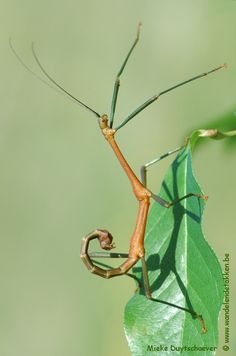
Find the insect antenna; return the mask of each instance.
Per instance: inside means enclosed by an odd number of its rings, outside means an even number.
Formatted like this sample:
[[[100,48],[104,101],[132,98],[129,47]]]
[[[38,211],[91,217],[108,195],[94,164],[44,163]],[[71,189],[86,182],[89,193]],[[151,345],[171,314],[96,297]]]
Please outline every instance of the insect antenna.
[[[35,51],[34,47],[34,43],[32,43],[31,50],[32,48],[32,53],[36,62],[41,70],[44,74],[55,86],[61,90],[68,96],[74,100],[79,104],[94,114],[99,118],[101,117],[101,115],[80,100],[78,99],[65,89],[56,81],[53,79],[45,69],[41,63]]]
[[[97,116],[95,117],[101,117],[101,115],[77,98],[70,93],[65,89],[50,76],[40,62],[38,57],[35,52],[33,42],[32,45],[32,53],[35,60],[40,69],[43,73],[48,79],[48,80],[54,84],[54,86],[51,85],[39,75],[32,70],[22,59],[15,49],[12,43],[12,39],[10,37],[9,40],[9,45],[11,50],[17,59],[26,70],[43,83],[52,89],[61,94],[66,94],[67,98],[73,100],[71,101],[75,102],[91,112]]]
[[[63,92],[62,92],[49,83],[36,73],[25,63],[17,52],[12,43],[12,40],[10,36],[9,41],[9,45],[12,52],[16,58],[25,69],[32,75],[37,79],[58,93],[60,93],[62,96],[63,94]]]

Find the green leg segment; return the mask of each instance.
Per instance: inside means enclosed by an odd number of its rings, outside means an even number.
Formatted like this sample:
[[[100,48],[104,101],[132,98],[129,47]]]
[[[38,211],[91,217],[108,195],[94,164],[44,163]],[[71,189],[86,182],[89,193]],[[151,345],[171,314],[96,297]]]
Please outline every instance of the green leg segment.
[[[116,80],[114,86],[112,100],[111,107],[110,120],[110,124],[109,125],[111,129],[113,126],[113,124],[115,112],[117,100],[120,84],[120,77],[128,61],[130,56],[134,49],[139,39],[140,29],[141,23],[138,24],[137,34],[136,38],[123,63],[117,75]]]

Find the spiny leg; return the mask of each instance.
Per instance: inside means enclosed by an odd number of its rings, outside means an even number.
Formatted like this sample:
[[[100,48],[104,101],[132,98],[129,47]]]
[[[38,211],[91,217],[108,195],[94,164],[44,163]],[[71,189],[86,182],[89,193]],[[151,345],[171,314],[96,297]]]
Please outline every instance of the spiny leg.
[[[148,274],[148,270],[147,265],[145,260],[145,256],[144,255],[141,259],[142,267],[143,280],[144,286],[145,296],[150,300],[154,302],[157,302],[168,305],[168,306],[176,308],[184,311],[189,313],[195,318],[199,320],[201,325],[202,331],[202,333],[206,333],[208,331],[207,330],[204,319],[203,319],[202,315],[197,314],[194,310],[191,310],[187,308],[179,306],[175,304],[171,303],[152,297],[151,287],[150,286]]]
[[[145,102],[130,114],[119,126],[115,128],[116,131],[123,127],[124,126],[133,118],[143,110],[158,99],[161,96],[179,87],[189,83],[195,80],[199,79],[220,69],[226,67],[226,64],[223,64],[209,71],[196,76],[184,81],[165,90],[156,95],[153,96]]]
[[[120,84],[120,77],[127,63],[129,58],[135,47],[139,39],[139,38],[141,23],[138,24],[138,25],[136,38],[124,61],[117,75],[116,80],[114,86],[112,100],[111,107],[110,120],[110,124],[109,125],[111,129],[113,125],[113,124],[116,106],[117,100]]]

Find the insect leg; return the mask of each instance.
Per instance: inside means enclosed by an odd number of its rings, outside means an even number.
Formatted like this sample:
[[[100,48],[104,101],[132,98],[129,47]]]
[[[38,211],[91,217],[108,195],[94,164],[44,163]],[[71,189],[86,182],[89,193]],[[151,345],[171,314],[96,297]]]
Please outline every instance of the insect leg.
[[[110,128],[112,128],[113,124],[114,116],[115,112],[118,93],[120,85],[120,77],[127,63],[129,58],[135,47],[139,39],[139,38],[141,23],[138,24],[138,25],[136,38],[124,61],[117,75],[114,86],[112,100],[111,106],[110,121]]]
[[[169,208],[177,204],[181,201],[190,197],[194,197],[205,200],[208,200],[208,196],[203,195],[194,193],[189,193],[181,197],[177,198],[172,201],[168,201],[151,192],[150,192],[152,197],[155,201],[161,205],[166,208]]]
[[[146,101],[136,109],[127,117],[124,120],[119,126],[114,129],[117,131],[128,123],[129,121],[154,102],[161,96],[175,89],[191,82],[195,80],[199,79],[217,71],[222,68],[226,68],[226,64],[223,64],[209,71],[193,77],[180,83],[160,92],[160,93],[153,96]]]
[[[200,322],[202,333],[206,333],[208,331],[207,330],[204,319],[203,319],[202,315],[199,314],[194,311],[184,307],[165,301],[155,298],[152,295],[150,284],[149,282],[148,271],[147,265],[145,260],[145,256],[144,255],[141,259],[142,264],[143,280],[144,285],[145,295],[148,299],[154,302],[156,302],[168,305],[168,306],[176,308],[184,311],[190,313],[193,317],[194,318],[199,320]]]
[[[176,149],[169,151],[166,153],[141,166],[140,171],[141,175],[141,179],[142,183],[146,188],[147,186],[147,168],[155,164],[165,158],[172,154],[176,153],[184,147],[184,145],[182,146],[176,148]]]
[[[113,268],[109,265],[99,261],[92,259],[95,258],[128,258],[128,254],[126,253],[118,253],[100,252],[92,252],[88,254],[90,255],[89,256],[92,260],[92,262],[99,266],[104,267],[107,269],[111,269]],[[141,288],[141,283],[140,281],[134,274],[130,273],[126,273],[123,275],[131,278],[136,281],[137,285],[138,283],[138,288]]]
[[[172,201],[167,201],[155,194],[151,192],[151,195],[153,199],[161,205],[167,208],[169,208],[183,200],[193,196],[207,200],[208,198],[209,197],[200,194],[190,193],[187,194],[179,198],[175,199]],[[141,167],[140,172],[141,170],[141,179],[142,183],[146,188],[147,184],[147,168],[172,154],[176,153],[184,147],[184,145],[179,147],[175,149],[170,151],[151,161],[142,166]]]

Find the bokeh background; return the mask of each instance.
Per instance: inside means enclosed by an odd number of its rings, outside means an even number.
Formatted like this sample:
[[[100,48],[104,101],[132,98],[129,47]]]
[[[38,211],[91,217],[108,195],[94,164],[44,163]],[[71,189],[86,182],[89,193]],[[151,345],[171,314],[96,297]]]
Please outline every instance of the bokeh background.
[[[118,251],[126,251],[135,220],[136,203],[127,180],[99,131],[95,117],[44,85],[22,67],[10,50],[8,42],[9,36],[21,57],[35,72],[41,73],[33,59],[30,47],[33,39],[40,59],[51,75],[76,96],[85,101],[100,113],[109,112],[113,85],[116,74],[134,38],[137,24],[141,20],[143,24],[140,42],[135,50],[122,79],[117,111],[116,123],[151,96],[172,85],[225,62],[229,63],[229,68],[170,93],[154,104],[118,133],[118,142],[137,173],[141,164],[183,143],[184,137],[194,129],[214,127],[214,122],[226,118],[235,127],[236,96],[235,92],[236,82],[236,1],[200,0],[196,1],[142,0],[59,1],[1,0],[0,43],[1,49],[0,84],[0,157],[1,163],[0,186],[0,228],[1,232],[0,269],[1,286],[0,303],[0,356],[92,356],[129,356],[129,352],[123,329],[123,316],[124,306],[134,291],[134,285],[126,277],[107,281],[89,274],[79,259],[81,237],[96,227],[108,228],[114,235]],[[210,196],[204,216],[204,230],[207,239],[221,260],[228,251],[231,257],[231,300],[235,299],[235,288],[232,284],[235,268],[235,213],[236,145],[212,141],[198,148],[194,160],[195,173],[205,193]],[[168,160],[151,169],[149,182],[152,189],[158,193],[164,172],[172,160]],[[234,355],[235,310],[231,302],[231,350],[226,354]],[[223,317],[220,321],[221,335],[218,355],[223,355]]]

